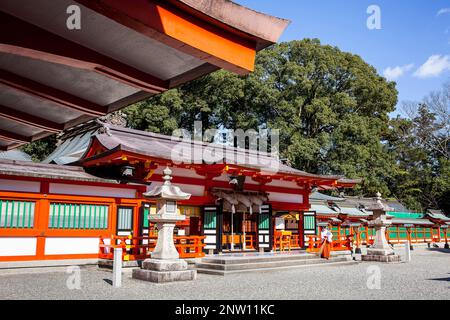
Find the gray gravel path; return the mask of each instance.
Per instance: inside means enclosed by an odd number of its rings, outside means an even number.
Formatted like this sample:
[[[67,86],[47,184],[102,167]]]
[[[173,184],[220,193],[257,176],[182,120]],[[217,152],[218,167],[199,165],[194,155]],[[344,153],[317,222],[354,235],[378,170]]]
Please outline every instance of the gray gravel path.
[[[154,284],[131,279],[131,273],[124,274],[123,288],[115,289],[109,284],[112,274],[92,266],[81,268],[81,289],[69,290],[66,284],[69,275],[64,267],[52,270],[34,270],[32,274],[27,271],[0,271],[0,299],[226,299],[387,299],[450,299],[450,251],[420,248],[412,253],[412,262],[395,264],[363,263],[346,266],[324,266],[309,268],[302,268],[276,272],[269,272],[250,274],[238,274],[225,277],[199,274],[196,281],[165,284]],[[366,283],[377,285],[369,278],[380,270],[380,289],[369,289]]]

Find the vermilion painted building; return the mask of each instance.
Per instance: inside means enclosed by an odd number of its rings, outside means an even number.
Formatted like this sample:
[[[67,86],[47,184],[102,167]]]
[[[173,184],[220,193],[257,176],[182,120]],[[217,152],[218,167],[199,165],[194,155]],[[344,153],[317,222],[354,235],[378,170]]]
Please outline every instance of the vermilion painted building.
[[[83,138],[89,142],[84,154],[70,165],[42,164],[3,160],[0,164],[0,224],[1,232],[0,261],[78,259],[97,258],[99,236],[126,235],[140,236],[148,235],[152,228],[148,223],[147,215],[151,214],[154,204],[142,198],[142,193],[162,183],[162,170],[167,166],[173,170],[173,182],[192,195],[190,199],[179,204],[180,211],[188,218],[177,226],[176,234],[180,236],[205,236],[205,252],[212,252],[272,249],[274,244],[274,233],[289,227],[278,224],[290,223],[289,229],[293,230],[294,247],[304,247],[307,235],[316,233],[315,213],[310,211],[309,196],[312,187],[348,185],[353,182],[343,180],[338,176],[324,176],[311,174],[297,170],[278,162],[276,171],[270,171],[262,164],[274,160],[269,154],[216,144],[190,142],[182,139],[105,124],[97,123],[97,127],[87,124],[88,132],[79,127],[49,158],[48,162],[57,162],[79,153]],[[180,146],[183,150],[198,148],[226,152],[233,157],[213,163],[189,163],[187,158],[180,159],[174,158],[174,153]]]

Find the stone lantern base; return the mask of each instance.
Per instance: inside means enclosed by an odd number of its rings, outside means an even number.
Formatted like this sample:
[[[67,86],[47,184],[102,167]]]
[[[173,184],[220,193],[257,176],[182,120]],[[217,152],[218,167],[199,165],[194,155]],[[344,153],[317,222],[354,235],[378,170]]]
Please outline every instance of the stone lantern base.
[[[195,280],[197,275],[197,271],[188,269],[188,265],[186,261],[182,260],[169,260],[151,259],[147,259],[143,261],[141,269],[134,269],[132,273],[132,278],[151,282],[160,283],[179,281]]]
[[[362,261],[383,262],[400,262],[401,260],[399,255],[395,255],[394,253],[384,249],[367,249],[367,254],[361,256]]]

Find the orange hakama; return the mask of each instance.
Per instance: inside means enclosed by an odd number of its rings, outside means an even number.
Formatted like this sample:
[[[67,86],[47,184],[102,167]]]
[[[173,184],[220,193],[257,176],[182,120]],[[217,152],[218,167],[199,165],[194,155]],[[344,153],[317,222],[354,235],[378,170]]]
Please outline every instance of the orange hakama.
[[[331,250],[331,243],[325,239],[324,239],[322,243],[321,252],[321,258],[329,259]]]

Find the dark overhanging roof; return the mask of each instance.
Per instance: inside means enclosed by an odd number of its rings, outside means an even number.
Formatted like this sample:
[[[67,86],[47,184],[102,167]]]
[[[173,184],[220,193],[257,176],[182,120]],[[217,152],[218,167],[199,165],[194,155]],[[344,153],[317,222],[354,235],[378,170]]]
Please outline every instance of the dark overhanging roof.
[[[200,1],[176,0],[159,1],[149,0],[124,1],[104,0],[32,0],[2,0],[0,4],[0,27],[8,32],[0,33],[0,150],[11,149],[96,118],[221,68],[242,74],[253,71],[254,52],[276,42],[289,21],[258,13],[225,0],[204,0]],[[77,4],[81,9],[82,29],[70,31],[66,26],[67,6]],[[200,38],[192,36],[194,30],[208,37],[208,41],[196,41]],[[186,32],[187,37],[183,38],[183,32],[176,34],[175,23]],[[189,23],[198,27],[189,29]]]

